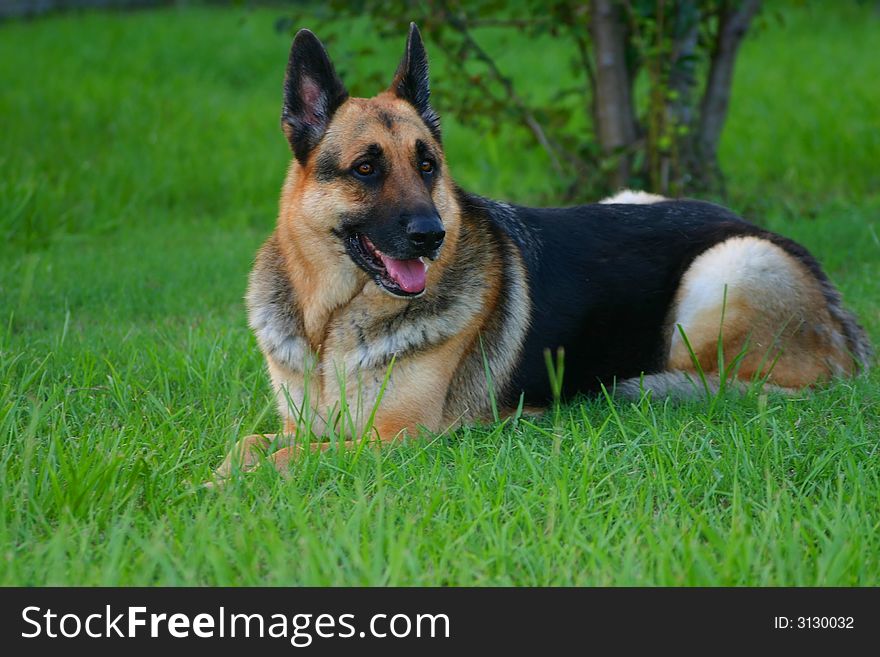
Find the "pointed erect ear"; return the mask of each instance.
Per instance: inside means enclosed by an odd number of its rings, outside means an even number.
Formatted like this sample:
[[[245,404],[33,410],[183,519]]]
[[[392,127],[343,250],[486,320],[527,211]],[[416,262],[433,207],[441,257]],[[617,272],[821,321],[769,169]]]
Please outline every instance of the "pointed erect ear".
[[[321,139],[335,111],[348,97],[348,93],[338,76],[323,45],[311,31],[303,29],[296,34],[291,49],[284,85],[284,95],[282,115],[282,127],[297,159],[301,164],[305,163],[311,151]]]
[[[436,139],[440,142],[441,134],[439,117],[430,105],[429,100],[430,95],[428,61],[426,52],[418,29],[415,23],[411,23],[404,56],[399,65],[391,86],[391,91],[400,98],[407,101],[414,106]]]

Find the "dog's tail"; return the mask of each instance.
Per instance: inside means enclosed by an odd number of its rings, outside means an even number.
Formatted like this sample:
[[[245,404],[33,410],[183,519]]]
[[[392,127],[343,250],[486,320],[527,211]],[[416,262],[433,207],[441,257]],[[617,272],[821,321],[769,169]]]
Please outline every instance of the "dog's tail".
[[[825,300],[829,314],[840,326],[842,337],[845,341],[844,349],[849,352],[856,366],[854,373],[863,373],[868,371],[874,356],[874,351],[867,334],[853,313],[844,307],[841,294],[831,282],[817,260],[801,245],[779,235],[765,232],[762,236],[776,245],[807,267],[818,282]]]
[[[858,322],[854,314],[850,311],[843,307],[841,296],[838,290],[826,279],[819,279],[827,304],[829,313],[840,325],[847,343],[847,347],[856,364],[858,372],[865,372],[869,370],[874,353],[873,348],[865,330]]]
[[[613,389],[614,396],[633,401],[637,401],[648,392],[654,400],[668,398],[675,401],[702,400],[716,396],[722,389],[721,377],[716,373],[708,374],[701,378],[697,373],[673,370],[619,381]],[[736,379],[730,379],[724,382],[724,389],[742,394],[746,392],[754,385],[763,391],[784,394],[795,394],[796,390],[766,383],[754,384]]]

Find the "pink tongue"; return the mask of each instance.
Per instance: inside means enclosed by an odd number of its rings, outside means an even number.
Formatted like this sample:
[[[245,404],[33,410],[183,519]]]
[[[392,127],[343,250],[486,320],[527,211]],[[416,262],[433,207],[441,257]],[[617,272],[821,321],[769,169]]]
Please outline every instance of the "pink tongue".
[[[418,259],[400,260],[392,258],[384,254],[379,254],[382,261],[389,275],[400,287],[404,291],[410,293],[420,293],[426,288],[426,267],[422,261]]]

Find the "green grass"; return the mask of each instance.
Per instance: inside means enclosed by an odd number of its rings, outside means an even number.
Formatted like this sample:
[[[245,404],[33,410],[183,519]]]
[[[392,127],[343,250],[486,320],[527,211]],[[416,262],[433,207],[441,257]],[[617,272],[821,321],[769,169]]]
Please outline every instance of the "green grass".
[[[217,493],[194,489],[238,436],[277,426],[261,356],[246,326],[241,298],[254,250],[271,229],[288,151],[278,128],[280,81],[290,37],[272,31],[278,10],[184,10],[123,14],[79,14],[0,25],[0,484],[0,584],[347,584],[880,585],[880,375],[842,383],[795,398],[749,397],[709,405],[611,404],[602,399],[572,405],[541,421],[468,429],[386,450],[309,456],[287,482],[268,469],[240,478]],[[805,244],[820,258],[876,341],[880,335],[880,199],[879,60],[864,56],[880,35],[880,23],[869,7],[820,4],[786,14],[745,43],[722,153],[733,206]],[[446,121],[447,150],[458,180],[473,191],[529,203],[553,190],[541,155],[514,129],[478,134]],[[522,44],[517,80],[525,94],[546,94],[557,51],[544,42]],[[373,63],[337,53],[350,77],[393,68],[403,38]],[[501,36],[487,34],[489,45],[504,46]],[[352,46],[372,37],[357,31]]]

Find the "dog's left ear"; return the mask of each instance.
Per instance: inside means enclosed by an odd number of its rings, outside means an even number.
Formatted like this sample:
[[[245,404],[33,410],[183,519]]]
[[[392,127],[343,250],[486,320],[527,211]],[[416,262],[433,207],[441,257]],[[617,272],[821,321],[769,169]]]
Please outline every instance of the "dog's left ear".
[[[429,103],[430,94],[428,60],[418,27],[413,21],[410,26],[405,52],[396,72],[390,90],[397,96],[413,105],[435,138],[440,142],[441,136],[439,117]]]

